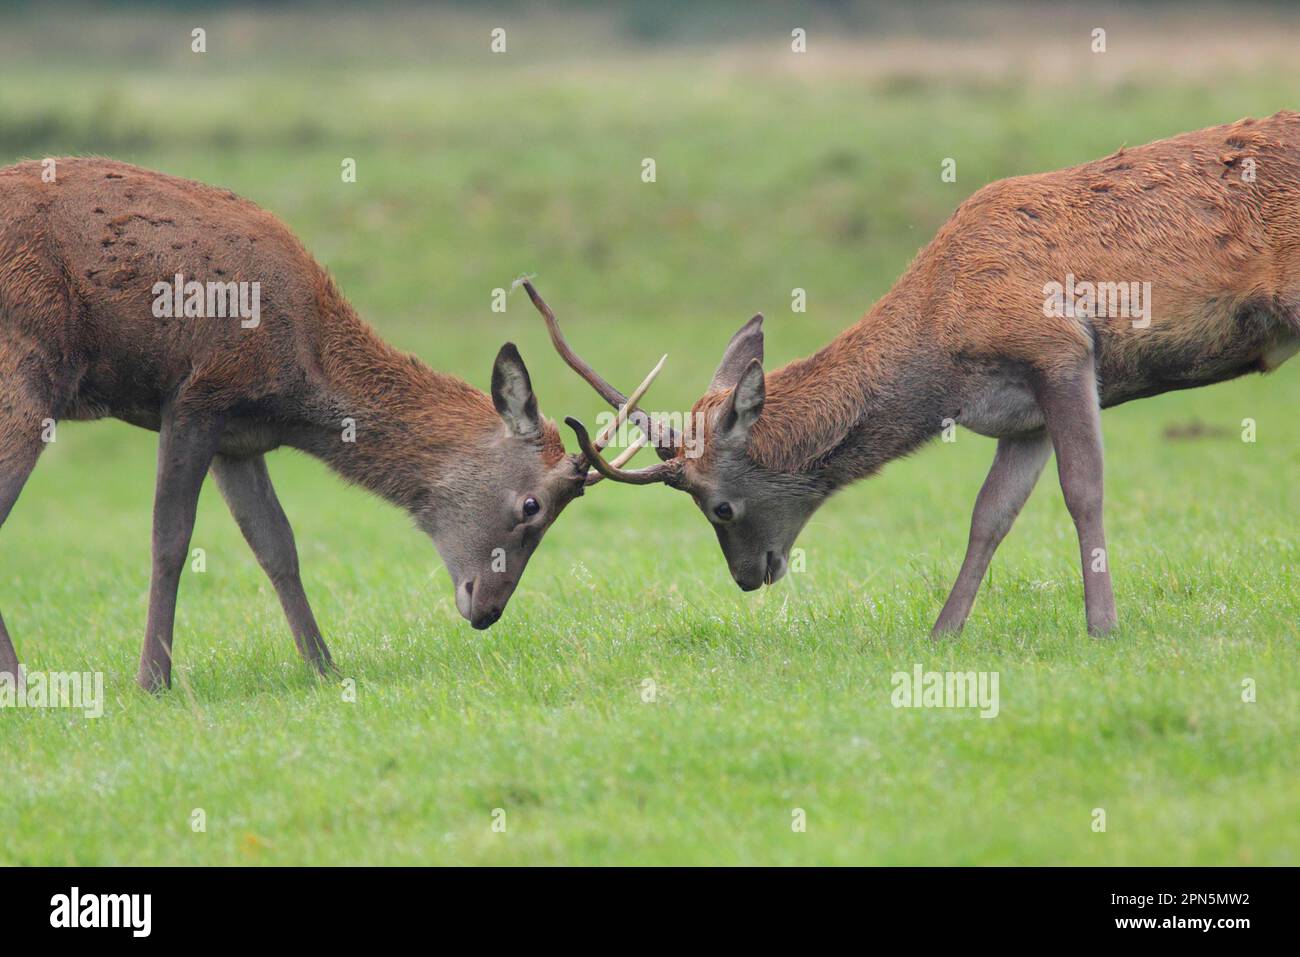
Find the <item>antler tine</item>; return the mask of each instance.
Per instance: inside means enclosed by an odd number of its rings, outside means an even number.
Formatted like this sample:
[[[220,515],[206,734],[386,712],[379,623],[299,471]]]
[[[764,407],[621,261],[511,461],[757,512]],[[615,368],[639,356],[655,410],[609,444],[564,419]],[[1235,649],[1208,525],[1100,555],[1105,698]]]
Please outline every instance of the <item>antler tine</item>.
[[[614,420],[598,434],[591,446],[597,453],[606,446],[612,437],[627,419],[629,411],[646,392],[666,363],[666,353],[625,402],[620,406]],[[611,464],[617,469],[633,457],[639,449],[648,443],[648,434],[643,428],[637,439],[615,458]],[[589,471],[583,483],[589,486],[599,481],[604,476],[598,471]],[[592,462],[592,458],[584,447],[584,456],[589,466]]]
[[[575,353],[564,338],[554,313],[527,278],[516,280],[517,285],[522,285],[544,320],[554,347],[563,360],[604,399],[613,407],[619,408],[628,402],[627,398],[603,378],[584,360]],[[681,442],[680,437],[669,427],[661,423],[658,432],[660,439],[656,444],[656,453],[664,460],[674,457]],[[632,403],[627,416],[646,435],[652,434],[650,418]]]
[[[625,403],[626,399],[620,392],[607,382],[587,363],[574,352],[562,335],[555,314],[536,290],[529,279],[522,279],[520,283],[544,319],[553,345],[565,362],[597,391],[610,405],[617,407]]]
[[[609,464],[616,468],[620,468],[630,460],[641,448],[645,447],[649,440],[645,434],[641,433],[636,439],[613,459]],[[587,473],[585,484],[589,486],[603,480],[604,476],[596,470],[592,470]]]
[[[645,393],[663,368],[667,358],[666,353],[626,400],[620,406],[614,420],[597,435],[594,444],[598,450],[602,450],[628,417],[629,412],[636,407],[636,404]],[[642,428],[642,434],[647,435],[646,430]]]
[[[636,453],[648,443],[648,437],[643,433],[612,460],[610,464],[615,467],[620,467],[627,463]]]
[[[575,433],[580,447],[587,460],[601,476],[620,482],[640,485],[668,481],[679,468],[679,459],[666,460],[644,469],[636,470],[624,470],[620,467],[604,460],[592,443],[591,438],[582,422],[573,417],[567,417],[565,421]]]

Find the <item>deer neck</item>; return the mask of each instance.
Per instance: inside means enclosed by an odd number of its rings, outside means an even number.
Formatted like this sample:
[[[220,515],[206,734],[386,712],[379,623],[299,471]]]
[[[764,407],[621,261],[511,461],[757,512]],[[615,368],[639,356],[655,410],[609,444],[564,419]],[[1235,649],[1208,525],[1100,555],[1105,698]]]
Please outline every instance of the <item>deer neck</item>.
[[[307,417],[287,438],[287,443],[320,458],[346,480],[362,486],[419,517],[444,503],[458,483],[472,478],[473,465],[482,450],[502,426],[489,397],[456,377],[432,370],[421,361],[390,346],[348,309],[325,325],[318,357],[320,376],[309,400]]]
[[[786,468],[811,474],[829,491],[876,473],[886,463],[909,453],[941,431],[950,401],[951,384],[934,344],[927,339],[917,318],[921,306],[898,288],[877,303],[860,321],[815,355],[788,365],[767,376],[767,398],[760,422],[773,413],[775,440],[768,443],[785,448]]]

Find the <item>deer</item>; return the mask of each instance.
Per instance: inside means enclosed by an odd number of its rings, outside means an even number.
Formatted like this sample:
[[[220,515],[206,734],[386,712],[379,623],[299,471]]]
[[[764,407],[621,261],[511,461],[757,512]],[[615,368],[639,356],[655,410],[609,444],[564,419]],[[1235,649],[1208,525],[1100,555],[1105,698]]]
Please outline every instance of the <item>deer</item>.
[[[1078,535],[1087,631],[1109,635],[1118,623],[1103,521],[1102,410],[1137,399],[1272,371],[1300,350],[1300,113],[1284,111],[1264,120],[1249,119],[1161,140],[1067,169],[991,182],[967,198],[864,317],[815,354],[765,374],[762,314],[750,318],[730,339],[706,393],[692,406],[704,430],[693,457],[670,429],[655,434],[660,463],[631,470],[603,461],[579,419],[566,419],[595,468],[612,480],[641,485],[660,483],[688,493],[713,527],[734,581],[747,592],[780,580],[789,566],[790,547],[816,510],[836,492],[916,450],[953,424],[998,441],[990,470],[976,498],[963,562],[931,633],[936,638],[962,630],[988,567],[1054,451],[1062,494]],[[552,312],[542,310],[553,342],[572,368],[612,399],[563,339]],[[1114,288],[1139,281],[1149,293],[1136,315],[1125,315]]]
[[[150,692],[170,688],[175,607],[203,481],[210,472],[242,533],[277,594],[300,655],[321,676],[337,671],[304,591],[293,532],[272,485],[264,455],[282,446],[319,458],[338,475],[405,510],[430,539],[451,576],[457,610],[476,630],[498,621],[539,541],[566,506],[601,478],[583,453],[568,454],[556,426],[541,414],[527,369],[514,343],[503,344],[492,367],[490,395],[387,344],[353,309],[326,272],[279,219],[232,192],[106,159],[66,158],[0,168],[0,520],[3,524],[58,422],[110,417],[159,433],[147,620],[136,683]],[[0,675],[22,682],[17,652],[0,616]],[[632,395],[640,397],[663,365],[663,359]]]

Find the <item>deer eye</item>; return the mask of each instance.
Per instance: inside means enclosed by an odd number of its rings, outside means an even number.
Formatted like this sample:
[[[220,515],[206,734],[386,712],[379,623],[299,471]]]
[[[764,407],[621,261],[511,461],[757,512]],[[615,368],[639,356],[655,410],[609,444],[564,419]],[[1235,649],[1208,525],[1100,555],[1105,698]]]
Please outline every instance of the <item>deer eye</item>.
[[[733,510],[730,502],[722,502],[715,506],[713,510],[718,519],[725,522],[730,521],[733,517]]]
[[[522,509],[525,516],[530,517],[537,514],[540,511],[541,505],[535,497],[529,496],[524,500]]]

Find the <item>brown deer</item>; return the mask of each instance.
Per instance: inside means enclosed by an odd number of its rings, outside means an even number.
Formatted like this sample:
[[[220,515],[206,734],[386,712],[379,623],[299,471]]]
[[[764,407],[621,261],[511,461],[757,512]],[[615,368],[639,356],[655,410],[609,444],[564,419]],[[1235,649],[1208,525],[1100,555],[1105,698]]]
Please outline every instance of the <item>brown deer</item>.
[[[0,524],[7,516],[57,421],[115,417],[160,433],[152,539],[152,575],[145,637],[137,681],[148,690],[170,685],[174,609],[202,483],[209,470],[277,593],[302,657],[323,674],[333,664],[303,590],[293,534],[272,487],[263,454],[284,445],[318,456],[345,478],[405,509],[431,538],[453,579],[457,610],[477,629],[497,622],[541,536],[566,506],[598,478],[582,455],[567,455],[555,426],[540,415],[527,370],[514,344],[503,345],[492,369],[491,397],[387,345],[355,313],[325,272],[277,218],[230,192],[108,160],[72,158],[0,168]],[[0,671],[21,678],[16,651],[0,618]]]
[[[713,525],[735,581],[747,591],[784,575],[791,545],[813,512],[834,492],[916,449],[953,422],[999,441],[992,467],[976,501],[965,560],[934,628],[936,636],[963,627],[991,557],[1018,514],[1054,448],[1064,497],[1080,541],[1087,625],[1093,634],[1107,633],[1117,622],[1104,534],[1101,409],[1135,399],[1272,370],[1300,349],[1300,113],[1285,113],[1181,135],[1061,171],[993,182],[968,198],[866,316],[815,355],[764,375],[761,315],[750,320],[732,337],[707,393],[694,406],[703,416],[702,454],[688,458],[670,436],[659,435],[663,463],[631,472],[592,456],[594,466],[613,480],[643,484],[661,482],[688,492]],[[1113,307],[1129,283],[1149,283],[1138,315]],[[596,453],[579,422],[569,420],[588,454]],[[547,316],[553,340],[562,341],[553,316]]]

